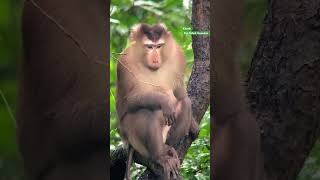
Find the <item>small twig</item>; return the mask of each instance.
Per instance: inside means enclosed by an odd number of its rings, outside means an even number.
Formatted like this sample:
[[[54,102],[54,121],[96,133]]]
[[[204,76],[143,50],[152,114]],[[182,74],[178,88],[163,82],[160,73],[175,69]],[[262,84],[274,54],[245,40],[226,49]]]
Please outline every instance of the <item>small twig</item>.
[[[135,75],[123,62],[119,60],[115,57],[111,55],[111,59],[112,58],[118,62],[131,74],[132,74],[133,77],[137,79],[138,79]]]
[[[81,44],[79,40],[71,33],[65,29],[63,25],[62,25],[58,22],[43,9],[33,0],[26,0],[29,2],[35,7],[45,16],[59,28],[68,38],[70,38],[81,51],[88,59],[92,60],[92,59],[89,55],[85,49]],[[96,63],[101,64],[100,61],[93,61]]]
[[[118,59],[112,55],[111,54],[111,58],[115,60],[116,61],[118,61]]]
[[[111,89],[110,88],[110,93],[114,100],[115,100],[115,97]]]
[[[8,102],[2,90],[0,88],[0,93],[2,98],[4,102],[8,112],[9,112],[10,117],[14,122],[15,124],[16,120],[13,114],[11,107],[10,107]]]
[[[108,67],[108,66],[107,62],[99,60],[94,61],[98,64],[104,65]]]
[[[164,88],[158,85],[156,85],[152,83],[143,81],[137,78],[135,74],[133,74],[135,73],[131,71],[130,68],[125,65],[123,61],[122,63],[122,61],[118,59],[113,56],[111,56],[111,57],[120,63],[132,76],[140,82],[146,84],[160,88]]]

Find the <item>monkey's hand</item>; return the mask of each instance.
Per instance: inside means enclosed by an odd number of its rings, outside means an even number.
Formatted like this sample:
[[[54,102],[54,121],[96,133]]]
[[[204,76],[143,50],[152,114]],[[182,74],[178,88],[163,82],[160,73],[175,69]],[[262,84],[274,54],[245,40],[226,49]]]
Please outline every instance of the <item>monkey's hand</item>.
[[[176,115],[175,108],[176,110],[175,105],[175,103],[169,102],[166,103],[161,106],[165,121],[165,124],[169,126],[173,125],[175,122],[175,113]]]
[[[166,125],[170,126],[174,124],[176,120],[176,112],[177,100],[175,96],[174,95],[172,90],[167,90],[165,93],[167,96],[166,104],[164,104],[163,108],[162,108],[165,119]]]

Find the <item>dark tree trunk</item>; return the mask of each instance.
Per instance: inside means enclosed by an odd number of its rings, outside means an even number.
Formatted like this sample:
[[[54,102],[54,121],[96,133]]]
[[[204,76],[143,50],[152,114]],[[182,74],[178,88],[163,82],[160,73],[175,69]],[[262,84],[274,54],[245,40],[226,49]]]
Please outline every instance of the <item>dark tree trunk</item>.
[[[193,37],[194,64],[191,76],[189,80],[188,89],[188,93],[192,103],[193,115],[197,122],[200,123],[203,116],[208,108],[210,101],[209,102],[210,92],[210,53],[209,36],[205,35],[198,35]],[[210,0],[193,0],[192,17],[192,27],[194,31],[209,31],[210,28],[209,24]],[[124,164],[126,160],[126,151],[119,147],[116,151],[111,153],[111,179],[117,179],[119,175],[123,176],[125,169]],[[192,142],[191,137],[185,137],[176,149],[180,159],[183,159],[186,153]],[[156,178],[150,171],[146,171],[139,179],[154,179]],[[134,158],[136,162],[146,164],[150,167],[155,168],[155,166],[141,158],[135,156]]]
[[[318,0],[270,0],[268,6],[268,13],[265,19],[265,25],[260,39],[249,71],[248,82],[248,96],[252,110],[255,114],[261,128],[262,140],[262,150],[264,151],[265,169],[266,176],[268,180],[291,180],[296,179],[303,165],[319,134],[320,102],[320,4]]]

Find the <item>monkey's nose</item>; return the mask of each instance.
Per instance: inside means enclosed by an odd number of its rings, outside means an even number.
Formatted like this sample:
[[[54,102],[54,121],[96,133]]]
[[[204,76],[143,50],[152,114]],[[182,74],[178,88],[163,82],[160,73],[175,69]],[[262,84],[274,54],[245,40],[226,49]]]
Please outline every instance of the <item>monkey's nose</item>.
[[[159,62],[156,58],[155,60],[154,58],[153,63],[159,63]]]

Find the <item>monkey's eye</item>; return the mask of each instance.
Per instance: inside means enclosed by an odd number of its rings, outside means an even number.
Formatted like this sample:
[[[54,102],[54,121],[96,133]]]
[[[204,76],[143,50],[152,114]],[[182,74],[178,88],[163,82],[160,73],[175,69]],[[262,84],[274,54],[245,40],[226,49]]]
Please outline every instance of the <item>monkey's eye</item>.
[[[156,47],[157,49],[163,46],[165,44],[163,43],[159,43],[161,44],[157,44]]]
[[[146,44],[148,45],[144,45],[149,49],[153,49],[153,46],[150,44]]]

